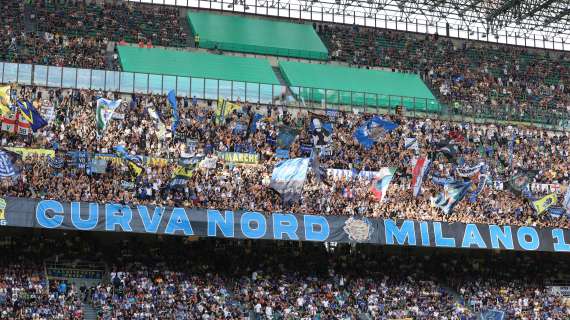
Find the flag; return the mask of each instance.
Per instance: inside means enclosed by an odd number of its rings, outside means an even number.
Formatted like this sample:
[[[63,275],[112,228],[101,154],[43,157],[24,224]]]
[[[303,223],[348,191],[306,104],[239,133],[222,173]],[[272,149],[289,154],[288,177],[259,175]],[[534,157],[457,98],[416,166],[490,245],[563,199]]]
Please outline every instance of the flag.
[[[234,110],[241,110],[241,105],[234,103],[232,103],[223,99],[219,98],[217,103],[216,112],[216,119],[217,123],[221,123],[226,116],[227,115],[231,114]]]
[[[326,180],[327,174],[326,169],[320,166],[319,155],[319,151],[315,148],[314,147],[311,153],[311,168],[318,182],[322,182],[328,185],[328,183]]]
[[[363,125],[357,128],[352,136],[366,149],[370,149],[374,144],[382,139],[385,135],[387,133],[392,131],[398,127],[398,125],[390,121],[385,120],[378,116],[374,116],[371,120],[366,121]]]
[[[257,130],[257,122],[261,120],[263,117],[263,115],[258,113],[256,113],[250,118],[249,131],[251,133],[255,133]]]
[[[566,213],[566,210],[564,208],[560,207],[551,207],[547,210],[548,212],[552,218],[559,218]]]
[[[35,132],[49,123],[44,119],[42,117],[35,107],[34,107],[32,103],[27,100],[17,100],[17,106],[19,110],[21,115],[26,119],[28,123],[30,123],[32,131]]]
[[[446,185],[443,192],[439,194],[436,198],[432,198],[432,203],[437,207],[441,208],[443,212],[447,214],[451,213],[454,207],[457,203],[461,201],[466,194],[471,184],[470,182],[459,181],[455,181]]]
[[[4,86],[0,87],[0,115],[5,116],[6,116],[12,113],[11,107],[11,103],[10,86],[8,85],[9,86]]]
[[[148,107],[147,110],[149,114],[149,115],[155,122],[158,126],[158,130],[156,133],[157,137],[161,140],[165,138],[166,134],[166,127],[159,116],[155,109],[151,107]]]
[[[17,175],[18,173],[17,167],[13,163],[22,157],[18,154],[5,149],[0,149],[0,178],[13,177]]]
[[[326,115],[322,115],[310,112],[310,127],[309,127],[313,142],[313,146],[325,146],[330,144],[332,139],[332,135],[333,129],[332,125]]]
[[[461,167],[457,167],[456,170],[457,175],[461,177],[471,177],[481,172],[481,171],[484,167],[485,164],[483,162],[471,167],[467,165],[466,164]]]
[[[290,146],[294,141],[297,136],[298,132],[298,130],[294,128],[285,126],[280,126],[278,129],[277,142],[276,140],[277,146],[278,148],[283,149],[289,149]]]
[[[562,204],[564,208],[565,208],[568,213],[570,213],[570,184],[568,187],[567,185],[567,190]]]
[[[370,190],[374,196],[377,201],[382,202],[386,194],[391,181],[392,181],[396,168],[390,167],[383,167],[379,172],[380,174],[372,181],[372,185]]]
[[[532,202],[535,209],[538,214],[540,214],[547,210],[551,207],[557,203],[557,197],[555,193],[552,193],[538,200]]]
[[[412,162],[413,169],[412,172],[412,179],[410,187],[413,191],[413,195],[417,197],[421,192],[421,186],[424,178],[429,171],[431,165],[431,161],[425,157],[415,158]]]
[[[187,179],[189,179],[193,176],[194,170],[196,167],[197,163],[191,163],[193,164],[185,165],[180,165],[175,168],[173,172],[173,177],[183,177]]]
[[[127,164],[131,171],[131,174],[135,177],[133,178],[138,178],[143,172],[143,167],[139,164],[134,161],[130,160],[127,160]]]
[[[174,120],[172,124],[171,130],[174,134],[176,131],[176,129],[179,123],[179,115],[177,102],[176,95],[174,90],[170,90],[167,96],[167,99],[172,108],[172,114],[174,118]]]
[[[447,140],[440,144],[438,151],[444,155],[448,160],[453,160],[459,152],[459,150],[458,146],[454,144],[452,140]]]
[[[285,204],[296,201],[300,198],[307,173],[310,159],[308,158],[295,158],[280,162],[275,167],[272,173],[270,184],[271,187],[281,195]]]
[[[47,161],[49,166],[55,169],[62,169],[65,163],[64,159],[56,155],[53,158],[50,156],[47,157]]]
[[[24,135],[28,135],[30,131],[30,123],[22,116],[20,112],[15,112],[17,113],[12,113],[2,118],[2,131],[10,132],[16,134]]]
[[[452,140],[457,141],[455,142],[460,142],[464,141],[464,137],[463,136],[459,130],[453,130],[448,133],[448,137]]]
[[[96,117],[96,121],[98,136],[101,136],[106,129],[107,125],[116,109],[120,106],[122,101],[121,99],[117,100],[110,100],[103,98],[99,98],[97,101]]]
[[[516,194],[520,195],[524,195],[530,191],[528,187],[531,180],[536,176],[537,172],[535,171],[527,171],[525,172],[519,173],[515,175],[509,180],[508,185],[511,190]]]
[[[108,161],[104,159],[91,159],[91,160],[88,166],[87,170],[90,175],[94,173],[104,174],[106,172]]]
[[[419,151],[419,144],[416,138],[415,137],[411,137],[409,138],[405,138],[404,144],[404,148],[407,149],[411,149],[417,152]]]

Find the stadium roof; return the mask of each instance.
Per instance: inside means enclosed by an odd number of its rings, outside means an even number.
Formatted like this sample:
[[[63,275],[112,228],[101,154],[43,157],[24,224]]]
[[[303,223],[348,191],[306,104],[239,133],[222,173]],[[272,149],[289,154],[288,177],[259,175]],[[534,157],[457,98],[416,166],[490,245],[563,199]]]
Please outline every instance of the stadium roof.
[[[321,21],[331,21],[343,23],[382,27],[390,29],[435,33],[446,35],[446,24],[448,24],[451,37],[478,39],[487,41],[561,50],[570,50],[570,1],[566,0],[234,0],[130,0],[137,2],[178,5],[188,7],[252,13],[261,15],[278,16],[291,18]]]

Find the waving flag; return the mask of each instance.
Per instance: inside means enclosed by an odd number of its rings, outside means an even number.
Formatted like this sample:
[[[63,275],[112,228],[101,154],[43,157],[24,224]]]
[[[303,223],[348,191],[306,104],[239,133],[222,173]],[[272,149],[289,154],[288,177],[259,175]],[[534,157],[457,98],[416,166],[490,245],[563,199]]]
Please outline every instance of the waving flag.
[[[415,158],[412,162],[413,169],[412,172],[412,179],[410,187],[413,191],[413,195],[417,197],[421,192],[421,186],[424,178],[427,174],[431,165],[431,161],[425,157]]]
[[[329,145],[332,139],[332,135],[333,129],[332,125],[326,115],[322,115],[310,112],[310,131],[312,136],[313,146],[322,146]]]
[[[380,117],[376,116],[370,120],[366,121],[363,125],[357,128],[352,136],[366,149],[370,149],[375,143],[379,141],[388,133],[392,131],[398,127],[398,125],[390,121],[385,120]]]
[[[444,187],[444,191],[437,196],[436,198],[432,198],[432,203],[437,207],[441,208],[443,212],[447,214],[451,213],[455,205],[460,201],[461,201],[466,194],[472,182],[457,181],[448,184]]]
[[[461,167],[457,167],[456,170],[457,175],[461,177],[471,177],[477,174],[484,168],[485,164],[483,162],[471,167],[467,165],[465,165]]]
[[[20,111],[21,115],[30,123],[32,131],[35,132],[49,123],[44,119],[42,117],[35,107],[34,107],[32,103],[27,100],[17,100],[17,106]]]
[[[300,198],[308,170],[310,159],[308,158],[293,158],[295,159],[286,160],[281,162],[276,165],[272,173],[270,184],[270,186],[282,196],[284,203],[288,203],[293,202]]]
[[[110,100],[103,98],[99,98],[97,101],[96,117],[96,121],[98,136],[101,136],[106,129],[107,125],[116,109],[120,106],[122,101],[121,99],[117,100]]]
[[[450,161],[454,159],[459,151],[459,149],[457,145],[452,142],[454,141],[448,140],[440,144],[440,148],[437,150],[441,153]]]
[[[318,182],[322,182],[328,185],[330,185],[329,184],[326,178],[327,178],[327,171],[320,164],[319,157],[319,153],[317,149],[313,147],[311,154],[310,160],[311,168]]]
[[[285,126],[282,126],[278,128],[277,142],[276,140],[277,146],[278,148],[283,149],[289,149],[290,146],[294,141],[297,136],[298,132],[298,130],[294,128]]]
[[[406,149],[411,149],[415,151],[416,153],[419,152],[419,144],[416,137],[411,137],[409,138],[405,138],[404,147]]]
[[[555,193],[552,193],[538,200],[532,202],[535,209],[538,214],[540,214],[547,210],[551,207],[555,205],[557,202],[557,197]]]
[[[10,132],[16,134],[24,135],[28,135],[30,130],[30,124],[19,111],[15,113],[12,113],[2,118],[2,123],[1,127],[2,131]]]
[[[528,171],[517,174],[510,179],[508,184],[510,188],[515,194],[520,195],[524,195],[528,192],[530,181],[537,175],[537,171]]]
[[[396,168],[390,167],[384,167],[379,171],[379,175],[372,181],[372,185],[370,189],[376,200],[382,202],[386,194],[391,181],[392,181]]]
[[[167,99],[172,108],[172,112],[174,119],[171,129],[174,134],[179,123],[179,115],[177,102],[176,95],[174,90],[170,90],[167,96]]]
[[[568,213],[570,213],[570,184],[568,187],[567,185],[567,190],[562,204],[564,208],[565,208]]]
[[[4,86],[0,87],[0,115],[5,116],[11,114],[12,112],[10,108],[11,104],[10,86],[8,85],[9,86]]]
[[[13,177],[17,175],[18,171],[16,167],[15,168],[14,163],[20,156],[19,154],[4,149],[0,149],[0,178]]]

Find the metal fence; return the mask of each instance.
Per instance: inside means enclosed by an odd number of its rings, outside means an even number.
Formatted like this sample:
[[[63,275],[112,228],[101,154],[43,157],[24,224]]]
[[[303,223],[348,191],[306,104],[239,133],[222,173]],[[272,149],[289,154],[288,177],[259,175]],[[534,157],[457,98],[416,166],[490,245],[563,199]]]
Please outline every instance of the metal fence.
[[[172,89],[176,90],[178,96],[212,100],[223,99],[267,105],[276,103],[292,107],[307,109],[335,110],[349,112],[366,112],[382,114],[394,114],[400,107],[407,116],[455,121],[466,121],[478,123],[524,123],[533,126],[555,130],[570,130],[570,114],[566,112],[555,112],[550,109],[535,108],[522,111],[505,106],[501,107],[471,106],[452,109],[432,99],[378,94],[317,88],[291,87],[280,85],[213,79],[115,71],[0,62],[0,78],[2,83],[17,83],[21,85],[34,85],[46,87],[113,91],[121,93],[158,94],[166,94]]]

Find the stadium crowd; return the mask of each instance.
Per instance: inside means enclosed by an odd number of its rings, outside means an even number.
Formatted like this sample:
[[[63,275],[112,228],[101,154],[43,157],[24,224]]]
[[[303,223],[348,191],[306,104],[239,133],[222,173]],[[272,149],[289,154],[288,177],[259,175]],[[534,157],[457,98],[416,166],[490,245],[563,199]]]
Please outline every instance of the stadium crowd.
[[[117,54],[107,53],[109,42],[122,43],[132,43],[147,47],[157,46],[182,47],[187,45],[187,31],[183,26],[185,21],[180,18],[179,11],[173,7],[135,4],[124,1],[103,3],[76,1],[71,3],[56,1],[3,1],[1,5],[9,20],[4,25],[0,37],[1,44],[0,57],[1,61],[84,68],[115,70],[120,69]]]
[[[71,90],[52,90],[48,92],[32,87],[23,87],[13,91],[18,97],[32,101],[38,109],[50,114],[50,124],[33,134],[21,135],[9,125],[1,134],[1,146],[6,147],[40,148],[55,150],[55,161],[45,155],[29,153],[14,164],[22,171],[16,178],[2,179],[0,189],[5,195],[39,198],[51,198],[63,201],[111,201],[134,204],[140,203],[255,210],[263,212],[286,211],[334,215],[355,215],[396,218],[546,226],[570,226],[567,214],[537,213],[528,197],[536,199],[556,192],[561,204],[570,179],[567,158],[570,150],[568,132],[550,132],[532,128],[445,122],[392,115],[384,116],[400,126],[367,149],[354,137],[354,131],[372,115],[335,112],[324,119],[333,125],[329,143],[320,157],[320,166],[329,173],[324,180],[311,168],[298,201],[286,204],[270,185],[272,172],[278,162],[279,138],[282,131],[296,128],[298,134],[289,147],[289,157],[311,157],[314,136],[310,128],[312,114],[306,111],[278,106],[263,107],[244,104],[223,118],[216,115],[216,101],[204,102],[189,98],[178,99],[180,121],[173,137],[171,130],[172,110],[164,96],[127,96],[105,131],[98,133],[95,111],[98,97],[119,98],[111,93]],[[434,205],[433,199],[444,190],[437,179],[460,179],[458,169],[484,163],[487,170],[472,178],[474,188],[484,179],[483,189],[472,199],[468,196],[457,204],[452,214],[446,214]],[[74,151],[113,156],[115,146],[124,146],[132,158],[136,155],[146,156],[137,173],[126,161],[108,159],[100,172],[88,172],[87,159],[80,164]],[[370,171],[377,172],[386,167],[395,168],[395,174],[383,200],[379,201],[371,191],[374,179],[355,176]],[[415,198],[410,189],[414,159],[420,157],[432,160],[431,168],[422,185],[422,193]],[[247,166],[223,157],[220,152],[257,154],[260,158]],[[513,177],[528,175],[531,196],[511,187]],[[416,147],[407,147],[404,142],[412,137],[416,139]],[[178,179],[183,168],[182,180]]]
[[[557,125],[566,125],[570,118],[569,79],[570,58],[564,53],[471,41],[456,40],[435,35],[420,35],[382,29],[332,24],[321,24],[314,26],[329,49],[331,59],[365,67],[381,67],[399,71],[419,73],[442,102],[450,105],[451,111],[457,114],[482,118],[489,117],[506,120],[532,121]],[[179,47],[188,47],[189,30],[178,9],[168,6],[140,4],[121,1],[116,3],[37,1],[8,2],[2,3],[4,11],[12,23],[6,23],[0,35],[0,41],[3,45],[0,55],[3,61],[44,64],[75,67],[116,70],[120,68],[117,53],[106,52],[109,42],[137,44],[144,47],[156,46]],[[11,17],[24,17],[23,21]]]
[[[17,305],[15,315],[35,309],[34,293],[42,296],[43,309],[36,319],[57,318],[50,316],[58,312],[66,319],[81,318],[81,313],[72,314],[79,303],[90,304],[96,309],[99,319],[410,319],[448,319],[465,320],[478,319],[481,312],[495,310],[505,313],[505,319],[566,319],[570,314],[570,309],[566,300],[545,287],[546,281],[564,276],[564,262],[552,256],[521,256],[504,254],[490,259],[489,254],[475,255],[426,251],[399,252],[364,246],[358,249],[342,245],[332,249],[319,244],[237,242],[209,239],[196,241],[178,237],[144,239],[139,237],[107,237],[104,241],[95,234],[60,234],[47,235],[3,235],[1,248],[14,255],[2,262],[5,266],[0,273],[0,287],[13,295],[0,294],[0,306],[4,312],[3,318],[11,318],[15,314],[5,306]],[[47,279],[31,261],[53,258],[55,247],[63,268],[66,261],[96,261],[107,265],[109,276],[91,287],[79,291],[72,281],[67,288],[52,279]],[[15,303],[2,297],[11,297],[21,302]],[[47,282],[54,289],[44,290]]]
[[[410,33],[367,27],[322,24],[316,27],[321,37],[329,49],[331,59],[365,67],[380,67],[420,74],[437,95],[439,100],[452,106],[455,112],[481,117],[489,116],[503,118],[531,119],[538,116],[548,118],[547,122],[562,118],[568,118],[570,111],[569,88],[570,74],[570,58],[566,53],[473,41],[457,40],[436,35],[418,35]]]

